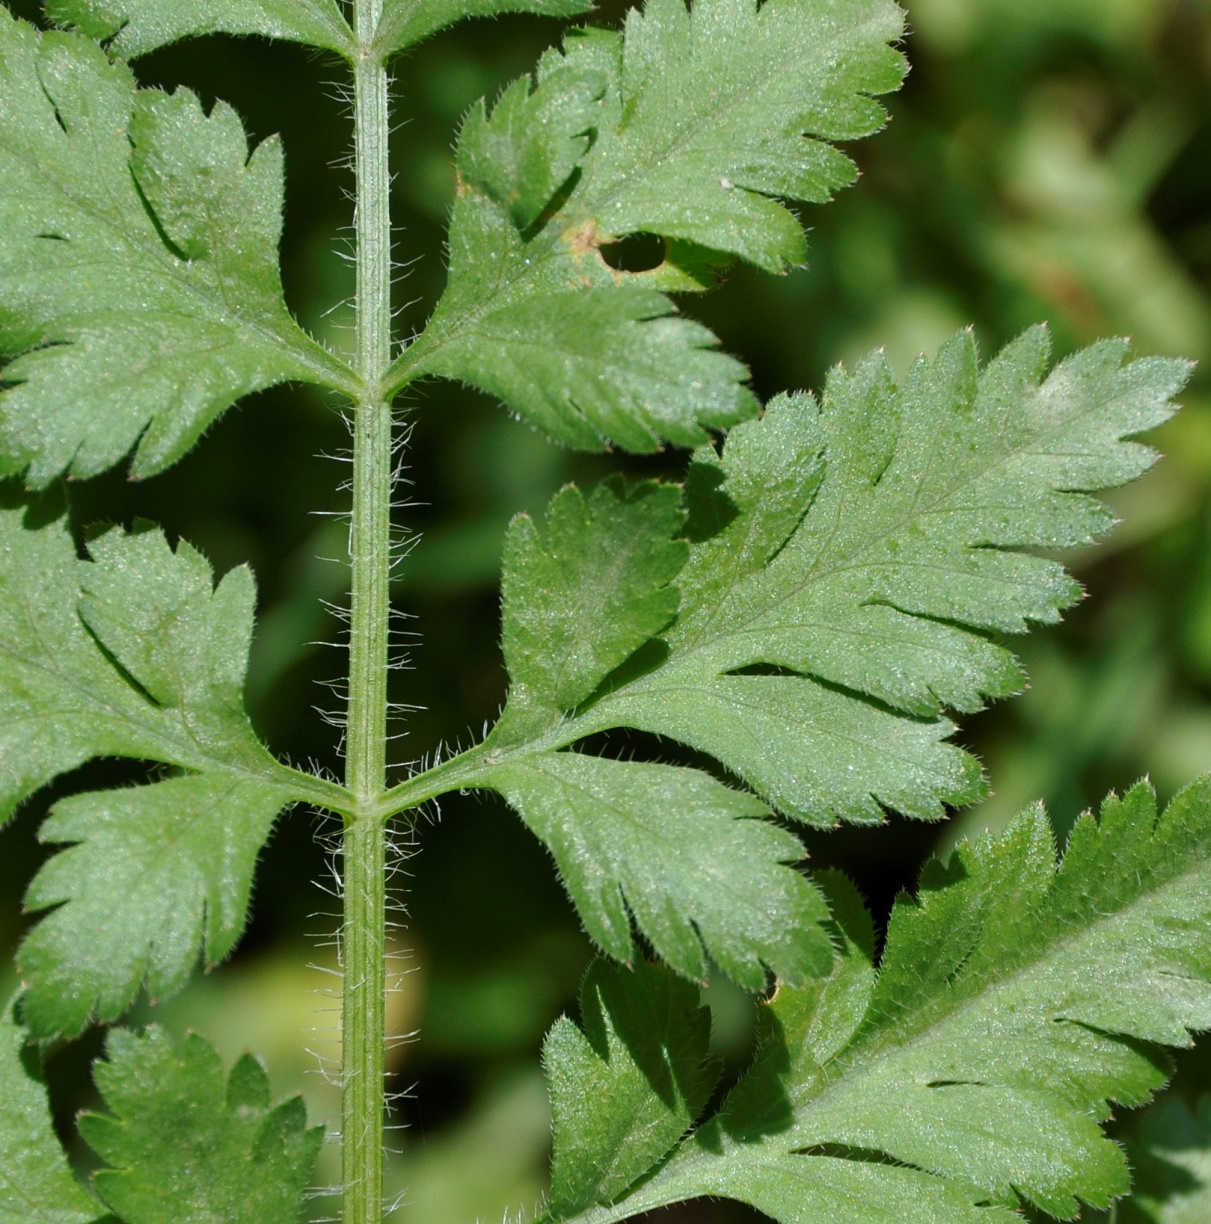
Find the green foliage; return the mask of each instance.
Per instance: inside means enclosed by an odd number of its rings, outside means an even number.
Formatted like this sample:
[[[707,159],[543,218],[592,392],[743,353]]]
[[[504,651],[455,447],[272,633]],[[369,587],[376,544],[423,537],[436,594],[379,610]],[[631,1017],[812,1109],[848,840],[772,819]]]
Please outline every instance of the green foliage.
[[[758,8],[747,0],[710,0],[688,13],[679,0],[661,0],[630,16],[623,34],[592,29],[568,35],[562,54],[549,52],[540,63],[533,92],[521,81],[506,91],[490,116],[475,108],[462,130],[457,158],[462,184],[451,221],[450,283],[425,332],[397,361],[388,377],[394,387],[426,373],[459,379],[487,391],[563,443],[594,450],[609,439],[631,450],[654,451],[664,439],[686,446],[706,442],[706,428],[733,425],[757,409],[738,362],[708,350],[714,338],[701,326],[671,316],[674,307],[660,290],[696,288],[704,255],[723,252],[776,272],[803,261],[805,245],[800,224],[773,196],[822,201],[853,177],[853,166],[826,141],[862,137],[882,126],[885,112],[866,95],[894,90],[904,71],[903,59],[886,45],[902,33],[902,13],[884,0],[863,0],[842,17],[833,7],[805,0],[775,1]],[[641,231],[667,240],[665,261],[648,274],[619,274],[601,258],[604,245]]]
[[[6,1018],[0,1021],[0,1223],[5,1224],[90,1224],[102,1214],[72,1176],[65,1155],[54,1132],[43,1085],[32,1072],[23,1048],[26,1038],[24,1029]]]
[[[1108,342],[1069,359],[1045,377],[1047,336],[1036,329],[979,372],[970,335],[954,338],[933,363],[918,362],[901,388],[876,354],[851,375],[834,370],[819,404],[806,396],[775,398],[760,421],[735,427],[719,455],[709,447],[696,453],[686,486],[688,559],[672,490],[643,486],[628,497],[608,484],[586,501],[572,488],[551,505],[545,546],[528,518],[515,521],[505,550],[502,612],[505,657],[514,681],[506,711],[464,779],[500,791],[551,849],[589,933],[612,956],[631,959],[630,915],[668,963],[693,977],[706,976],[705,952],[738,982],[760,990],[766,967],[793,983],[827,968],[827,944],[806,925],[824,913],[803,881],[775,864],[796,859],[794,840],[759,822],[765,810],[706,776],[682,768],[605,760],[558,750],[608,728],[638,727],[709,753],[780,813],[815,825],[882,821],[886,807],[927,820],[982,793],[977,761],[943,741],[955,729],[938,708],[977,709],[984,697],[1012,694],[1023,681],[1012,655],[986,635],[1055,619],[1079,592],[1060,564],[1019,550],[1087,543],[1109,526],[1109,511],[1081,491],[1127,481],[1151,462],[1151,452],[1122,438],[1164,420],[1187,372],[1183,363],[1150,358],[1125,365],[1123,345]]]
[[[55,494],[29,503],[9,489],[0,523],[4,552],[3,648],[4,763],[0,783],[4,814],[42,785],[93,756],[118,755],[159,761],[183,769],[266,783],[280,781],[284,771],[257,741],[244,711],[241,691],[252,627],[254,586],[248,569],[233,570],[215,588],[209,564],[186,544],[173,551],[159,532],[109,533],[91,542],[93,560],[80,560]]]
[[[261,1224],[265,1221],[297,1219],[323,1128],[307,1129],[304,1106],[297,1096],[272,1107],[266,1071],[251,1053],[240,1057],[225,1080],[217,1053],[203,1038],[191,1033],[180,1048],[158,1027],[141,1035],[117,1029],[108,1040],[106,1060],[96,1065],[97,1085],[111,1114],[86,1113],[80,1120],[81,1135],[109,1165],[93,1176],[99,1196],[128,1224],[171,1224],[183,1220],[205,1224]]]
[[[286,795],[280,787],[258,781],[211,775],[192,775],[159,782],[133,791],[91,792],[62,801],[41,829],[45,841],[76,844],[49,861],[32,882],[25,901],[31,911],[56,907],[25,939],[18,957],[26,985],[22,1010],[32,1029],[45,1033],[80,1032],[93,1017],[105,1021],[122,1015],[143,985],[154,999],[173,995],[189,981],[201,949],[206,965],[215,965],[229,954],[244,927],[255,861]]]
[[[532,972],[573,981],[588,939],[604,954],[583,979],[580,1023],[558,1019],[543,1047],[555,1133],[547,1218],[605,1222],[699,1196],[735,1199],[783,1221],[1003,1221],[1108,1207],[1129,1192],[1128,1162],[1104,1129],[1116,1107],[1145,1104],[1171,1072],[1164,1051],[1211,1025],[1211,783],[1195,783],[1158,815],[1147,783],[1077,822],[1060,864],[1042,806],[924,870],[916,899],[901,896],[882,935],[844,875],[804,869],[836,826],[936,820],[987,792],[982,766],[951,720],[1024,688],[1027,670],[1001,638],[1057,621],[1082,591],[1065,566],[1117,517],[1092,495],[1141,476],[1156,456],[1133,438],[1168,421],[1191,366],[1102,340],[1052,362],[1048,330],[1031,327],[981,368],[971,332],[954,334],[900,377],[882,351],[833,368],[819,391],[765,396],[770,380],[719,349],[708,290],[726,274],[786,273],[807,258],[795,202],[825,202],[857,172],[839,148],[884,126],[883,96],[902,82],[905,14],[889,0],[651,0],[616,27],[576,26],[492,101],[458,102],[445,289],[422,293],[433,313],[404,346],[393,348],[389,58],[463,18],[515,11],[569,17],[582,0],[220,0],[53,0],[49,32],[6,13],[0,26],[0,468],[0,755],[0,817],[53,787],[39,837],[60,849],[26,874],[13,1020],[0,1025],[0,1220],[96,1221],[102,1212],[74,1177],[52,1125],[36,1048],[122,1018],[94,1075],[109,1114],[84,1113],[78,1131],[106,1163],[92,1184],[116,1224],[299,1219],[322,1140],[298,1097],[273,1107],[265,1067],[245,1053],[228,1076],[207,1040],[144,1024],[146,1010],[231,954],[247,921],[256,863],[280,812],[307,803],[342,823],[343,1224],[381,1219],[387,823],[398,816],[413,833],[423,805],[474,791],[499,794],[547,848],[584,931]],[[129,457],[132,479],[168,469],[239,399],[288,381],[334,393],[354,432],[345,783],[287,765],[255,732],[244,701],[257,593],[238,537],[210,534],[223,578],[177,528],[148,529],[99,476]],[[428,377],[466,383],[568,448],[639,452],[635,482],[586,459],[543,459],[547,496],[565,469],[586,475],[504,532],[499,635],[510,686],[480,744],[402,768],[388,763],[389,613],[395,560],[390,509],[393,398]],[[279,262],[286,178],[281,143],[201,91],[140,88],[128,57],[147,81],[179,79],[178,40],[209,34],[263,35],[335,55],[353,76],[356,330],[346,358],[327,324],[313,336],[288,309]],[[1170,1105],[1137,1128],[1138,1218],[1170,1221],[1201,1211],[1202,1119]],[[447,993],[445,1055],[489,1013],[535,1033],[557,1011],[559,988],[529,1013],[486,972],[476,1001]],[[249,479],[292,510],[300,497],[274,461],[311,423],[298,406]],[[727,1036],[724,976],[761,1005],[755,1054]],[[467,862],[463,924],[491,944],[482,880],[510,870]],[[124,758],[130,785],[104,790],[103,758]],[[412,198],[427,171],[400,173],[394,202]],[[284,657],[272,606],[263,658]],[[848,254],[858,281],[872,265],[860,242]],[[714,1106],[720,1047],[731,1090]],[[409,58],[408,99],[427,96]],[[98,513],[135,527],[87,527]]]
[[[566,1017],[557,1022],[547,1037],[543,1050],[551,1097],[554,1129],[551,1210],[565,1216],[591,1203],[612,1201],[671,1150],[697,1117],[713,1089],[716,1073],[708,1059],[710,1017],[693,988],[654,967],[641,965],[627,974],[599,960],[590,969],[579,995],[583,1030]],[[587,1101],[596,1102],[597,1109],[585,1110]]]
[[[352,35],[336,0],[220,0],[202,6],[180,0],[48,0],[47,13],[57,23],[73,26],[92,38],[110,43],[110,49],[125,58],[135,58],[161,46],[189,36],[219,32],[262,35],[331,50],[347,57],[355,53]]]
[[[31,885],[26,904],[37,910],[65,901],[28,938],[19,957],[28,983],[23,1002],[24,1017],[37,1034],[79,1033],[92,1017],[110,1021],[123,1013],[144,981],[159,996],[183,986],[201,949],[210,964],[227,955],[243,927],[254,865],[276,813],[295,798],[289,775],[258,743],[243,708],[242,690],[255,594],[248,570],[233,570],[215,589],[209,564],[186,544],[173,551],[159,532],[107,533],[91,541],[91,560],[81,561],[51,495],[29,504],[10,496],[0,518],[5,561],[0,700],[5,711],[2,792],[5,812],[46,782],[94,756],[117,755],[157,761],[190,772],[134,790],[83,794],[64,801],[43,830],[48,841],[81,843],[49,863]]]
[[[0,175],[6,183],[0,219],[0,349],[21,355],[4,369],[8,388],[0,394],[0,428],[8,472],[22,472],[39,488],[65,470],[87,477],[115,464],[138,442],[132,473],[146,476],[180,459],[217,415],[243,394],[290,379],[349,387],[352,375],[292,321],[282,300],[277,261],[284,173],[279,142],[266,142],[249,158],[243,127],[231,108],[219,104],[208,117],[190,91],[137,90],[130,70],[82,37],[40,33],[5,14],[0,20],[0,107],[9,117],[0,140]]]
[[[664,1204],[708,1194],[738,1198],[777,1218],[827,1222],[860,1203],[863,1221],[1009,1220],[1021,1200],[1063,1219],[1076,1213],[1079,1200],[1102,1207],[1129,1187],[1123,1151],[1098,1130],[1115,1101],[1138,1105],[1166,1079],[1168,1067],[1156,1044],[1183,1045],[1211,1019],[1211,784],[1204,780],[1178,795],[1158,820],[1154,795],[1144,783],[1078,821],[1058,868],[1050,826],[1041,807],[1023,813],[1002,837],[962,846],[949,864],[928,866],[915,899],[901,898],[892,914],[882,960],[875,970],[873,926],[852,886],[839,875],[826,879],[839,955],[831,976],[804,988],[781,987],[762,1015],[760,1045],[753,1067],[715,1114],[653,1172],[629,1163],[630,1191],[613,1184],[552,1202],[557,1217],[614,1221]],[[664,1012],[666,1041],[679,1032],[688,1012],[659,1005],[650,970],[638,975],[614,974],[618,1031],[644,1006]],[[623,1091],[627,1067],[597,1043],[597,1070]],[[549,1042],[546,1057],[554,1097],[571,1069],[560,1066]],[[580,1098],[582,1114],[596,1117],[607,1090]],[[648,1075],[647,1109],[659,1108],[659,1078]],[[598,1162],[623,1147],[603,1145]]]

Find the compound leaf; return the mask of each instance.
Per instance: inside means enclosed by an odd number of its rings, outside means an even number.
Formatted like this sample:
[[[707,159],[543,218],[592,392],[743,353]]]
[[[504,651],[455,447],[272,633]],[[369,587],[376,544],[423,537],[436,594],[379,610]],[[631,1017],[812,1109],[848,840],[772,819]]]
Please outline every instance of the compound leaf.
[[[335,0],[211,0],[201,5],[189,0],[47,0],[47,15],[56,23],[72,26],[98,41],[110,40],[110,49],[128,60],[185,37],[215,33],[252,34],[297,42],[333,51],[351,60],[355,51],[353,36]]]
[[[1011,345],[980,373],[971,336],[960,333],[930,362],[921,359],[898,388],[880,354],[867,358],[853,375],[834,371],[819,405],[807,395],[776,400],[762,421],[735,429],[720,456],[704,448],[691,471],[690,559],[680,575],[681,612],[666,634],[663,665],[605,695],[578,729],[627,725],[676,738],[719,759],[785,814],[820,825],[842,820],[878,822],[886,806],[923,819],[942,816],[941,803],[969,802],[981,789],[974,760],[940,741],[953,731],[939,709],[976,710],[984,696],[1006,696],[1022,685],[1016,661],[987,634],[1024,631],[1031,622],[1052,622],[1080,591],[1059,563],[1027,555],[1022,548],[1085,544],[1112,525],[1110,512],[1082,491],[1124,483],[1152,463],[1152,451],[1121,439],[1164,421],[1188,372],[1186,363],[1150,358],[1126,364],[1123,342],[1106,341],[1067,359],[1046,378],[1047,333],[1036,328]],[[769,498],[754,495],[763,471],[772,486]],[[754,668],[795,674],[750,674]]]
[[[905,72],[904,58],[889,46],[903,35],[904,14],[891,0],[849,0],[841,5],[814,0],[697,0],[691,13],[681,0],[649,0],[645,7],[628,12],[624,34],[616,37],[616,85],[592,155],[585,163],[583,197],[569,199],[569,211],[593,218],[602,236],[650,232],[731,253],[776,273],[803,262],[807,248],[799,222],[776,198],[824,202],[856,176],[852,163],[826,142],[864,137],[884,126],[885,112],[870,96],[897,89]],[[573,41],[568,57],[574,64],[579,57]]]
[[[40,487],[65,470],[87,477],[112,466],[137,444],[131,472],[146,476],[178,460],[222,411],[251,391],[294,379],[347,389],[355,385],[351,371],[298,328],[282,300],[277,255],[281,226],[283,175],[280,143],[271,138],[249,155],[244,129],[234,111],[220,102],[208,116],[190,91],[136,90],[129,68],[109,61],[97,45],[79,35],[40,32],[5,13],[0,19],[0,109],[7,117],[0,141],[0,351],[19,354],[2,372],[8,387],[0,393],[0,440],[7,472],[25,471],[28,483]]]
[[[1155,1043],[1189,1045],[1189,1031],[1211,1027],[1211,778],[1179,794],[1158,821],[1155,797],[1145,782],[1103,804],[1100,820],[1082,816],[1058,866],[1049,821],[1039,806],[1025,811],[1001,837],[961,846],[950,864],[927,867],[917,899],[900,898],[891,917],[881,966],[874,969],[872,925],[852,887],[837,875],[827,878],[839,957],[830,977],[803,988],[782,987],[762,1015],[759,1051],[753,1066],[720,1109],[655,1170],[609,1207],[568,1218],[615,1221],[673,1202],[711,1194],[740,1199],[779,1219],[824,1224],[859,1209],[869,1222],[1009,1221],[1022,1200],[1061,1219],[1075,1215],[1081,1202],[1104,1208],[1130,1185],[1123,1151],[1100,1131],[1114,1104],[1140,1104],[1165,1081],[1169,1066]]]
[[[92,560],[81,561],[53,495],[27,504],[7,488],[0,517],[0,728],[0,809],[6,817],[17,803],[54,777],[96,756],[123,756],[160,762],[187,773],[146,787],[65,799],[45,827],[48,839],[83,843],[48,863],[33,885],[29,903],[38,908],[67,901],[31,934],[22,954],[27,975],[26,1018],[37,1036],[79,1032],[93,1013],[112,1020],[130,1001],[145,977],[153,993],[177,988],[201,949],[210,960],[225,956],[242,926],[252,868],[276,812],[299,796],[290,771],[276,763],[254,736],[241,697],[256,596],[248,569],[233,570],[216,587],[207,561],[184,543],[173,552],[160,532],[110,532],[91,542]]]
[[[1193,1109],[1172,1092],[1143,1114],[1127,1148],[1136,1183],[1132,1197],[1119,1208],[1119,1217],[1126,1224],[1200,1224],[1211,1216],[1211,1097],[1204,1095]]]
[[[456,209],[451,232],[451,282],[423,336],[400,358],[411,370],[399,383],[427,374],[463,381],[493,395],[564,445],[593,450],[610,442],[636,452],[653,452],[665,441],[692,447],[708,440],[708,429],[724,428],[753,415],[759,404],[743,383],[747,371],[738,361],[716,350],[717,341],[706,327],[677,316],[668,297],[636,278],[589,272],[580,284],[559,261],[516,275],[525,245],[502,209],[473,203]]]
[[[552,1106],[554,1138],[550,1208],[563,1216],[615,1197],[671,1150],[692,1124],[713,1090],[718,1071],[708,1059],[710,1013],[699,1005],[698,990],[657,967],[641,964],[626,972],[599,960],[590,967],[580,992],[581,1027],[563,1016],[546,1037],[543,1054]]]
[[[191,1033],[179,1048],[162,1029],[151,1027],[144,1035],[117,1029],[108,1037],[107,1060],[96,1065],[95,1080],[110,1114],[83,1114],[79,1128],[86,1141],[111,1166],[96,1173],[93,1181],[101,1198],[127,1224],[174,1224],[185,1219],[200,1224],[258,1224],[299,1219],[310,1173],[323,1138],[323,1127],[307,1129],[305,1107],[297,1095],[272,1107],[267,1075],[255,1056],[244,1054],[225,1081],[217,1052],[201,1037]]]
[[[610,442],[638,451],[706,442],[706,429],[731,426],[757,409],[738,362],[710,350],[711,333],[674,315],[665,290],[702,288],[711,279],[704,267],[736,256],[776,272],[803,261],[806,248],[800,223],[776,198],[823,200],[854,176],[853,166],[827,142],[867,135],[886,118],[870,95],[896,88],[905,70],[902,58],[887,45],[902,34],[903,14],[890,0],[766,0],[699,0],[690,13],[681,0],[650,0],[642,14],[632,10],[623,33],[598,29],[569,32],[562,53],[545,55],[534,78],[507,89],[489,116],[481,104],[469,114],[459,140],[460,191],[452,217],[449,286],[427,328],[387,375],[392,388],[425,374],[462,380],[504,400],[509,407],[567,445],[591,449]],[[665,239],[667,256],[657,268],[638,273],[617,272],[603,258],[603,247],[635,232]]]
[[[32,1070],[25,1049],[26,1031],[5,1017],[0,1019],[0,1224],[92,1224],[103,1214],[71,1174],[65,1153],[54,1132],[45,1089]]]
[[[700,978],[705,953],[750,987],[762,986],[761,962],[794,983],[828,967],[822,935],[785,934],[820,915],[819,902],[784,864],[796,858],[791,842],[762,823],[764,808],[817,826],[882,821],[888,808],[924,820],[978,797],[984,787],[976,760],[946,740],[954,730],[943,709],[971,710],[1022,685],[1018,662],[990,635],[1055,620],[1080,591],[1059,563],[1022,551],[1084,544],[1112,525],[1109,511],[1084,491],[1122,483],[1150,465],[1151,450],[1123,439],[1165,420],[1188,373],[1185,363],[1157,358],[1127,362],[1124,343],[1104,341],[1047,372],[1047,333],[1036,328],[979,370],[972,337],[962,332],[896,386],[881,355],[831,374],[820,402],[807,395],[777,397],[760,420],[734,427],[720,451],[705,446],[695,455],[684,492],[688,515],[680,531],[670,492],[607,486],[587,499],[567,489],[552,504],[545,540],[527,518],[510,528],[503,582],[504,648],[513,683],[502,719],[458,773],[459,785],[497,789],[551,849],[589,933],[610,955],[629,960],[631,915],[673,967]],[[764,805],[749,806],[739,792],[687,769],[595,759],[567,748],[614,728],[638,728],[708,754],[755,791]],[[761,911],[718,886],[712,862],[744,865],[747,896],[761,898]]]

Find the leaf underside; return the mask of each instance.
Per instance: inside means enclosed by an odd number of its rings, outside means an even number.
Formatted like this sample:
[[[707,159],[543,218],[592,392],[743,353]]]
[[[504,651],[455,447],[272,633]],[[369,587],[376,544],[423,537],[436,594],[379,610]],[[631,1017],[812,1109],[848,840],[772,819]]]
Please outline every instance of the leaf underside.
[[[588,932],[611,957],[630,962],[632,918],[668,964],[690,977],[704,978],[708,956],[741,983],[760,990],[767,967],[783,980],[800,982],[831,963],[819,897],[790,864],[800,856],[795,838],[761,819],[769,811],[816,826],[882,822],[888,809],[929,821],[980,796],[984,785],[976,759],[947,741],[955,729],[943,710],[971,711],[1022,686],[1019,663],[993,636],[1056,620],[1080,589],[1059,563],[1024,551],[1086,544],[1111,527],[1112,515],[1085,491],[1120,485],[1150,466],[1152,451],[1125,438],[1164,421],[1188,372],[1185,363],[1154,358],[1127,362],[1122,342],[1100,343],[1047,371],[1047,333],[1035,328],[980,371],[971,335],[961,332],[896,386],[881,355],[830,375],[820,402],[807,395],[778,397],[760,420],[734,427],[720,451],[705,446],[694,455],[680,508],[671,487],[603,485],[588,497],[566,488],[552,503],[544,526],[520,516],[508,531],[503,582],[503,648],[512,681],[508,705],[472,767],[471,782],[502,793],[551,851]],[[696,769],[591,756],[582,740],[618,728],[636,728],[712,756],[731,776],[729,786]],[[744,885],[728,887],[723,863]]]
[[[665,291],[702,289],[712,276],[703,270],[739,258],[776,272],[804,262],[803,228],[779,199],[823,201],[854,177],[854,166],[828,142],[865,136],[881,127],[886,115],[871,97],[899,86],[905,62],[889,45],[903,34],[903,13],[889,0],[766,0],[699,0],[689,12],[681,0],[650,0],[643,11],[631,10],[623,32],[592,28],[569,31],[562,51],[545,54],[533,79],[513,83],[489,114],[481,103],[464,122],[457,153],[460,187],[451,223],[449,284],[427,328],[387,375],[393,387],[425,374],[461,380],[502,399],[509,408],[566,445],[594,449],[611,442],[635,451],[655,451],[666,441],[693,446],[757,411],[741,364],[717,351],[710,331],[677,315]],[[666,241],[667,257],[656,269],[634,274],[615,271],[603,258],[602,247],[633,233],[656,234]]]
[[[193,93],[136,89],[130,70],[83,36],[41,32],[4,12],[0,23],[0,181],[0,352],[17,355],[3,370],[0,394],[0,468],[26,474],[27,484],[42,487],[63,471],[85,478],[111,467],[135,447],[132,475],[147,476],[179,460],[211,422],[241,396],[290,379],[348,390],[355,382],[350,370],[298,328],[283,302],[278,266],[283,190],[281,143],[271,138],[249,155],[244,128],[232,109],[221,102],[207,116]]]
[[[304,1103],[297,1095],[273,1107],[267,1074],[253,1054],[242,1055],[225,1080],[218,1054],[202,1037],[190,1033],[179,1048],[160,1028],[150,1028],[144,1035],[116,1029],[107,1042],[107,1060],[96,1064],[95,1080],[110,1114],[84,1114],[79,1121],[81,1135],[109,1166],[93,1176],[98,1195],[127,1224],[262,1224],[298,1220],[311,1170],[323,1138],[323,1127],[307,1129]]]
[[[722,1105],[668,1156],[637,1172],[629,1189],[553,1194],[552,1217],[602,1223],[707,1194],[743,1200],[779,1220],[813,1224],[860,1217],[865,1224],[985,1224],[1016,1219],[1022,1202],[1060,1219],[1073,1216],[1082,1202],[1103,1208],[1129,1188],[1124,1152],[1100,1131],[1114,1104],[1140,1105],[1164,1082],[1170,1068],[1160,1046],[1189,1044],[1189,1031],[1211,1028],[1211,778],[1180,793],[1158,821],[1155,798],[1145,782],[1078,821],[1058,866],[1049,820],[1039,806],[1022,813],[1003,836],[961,846],[950,863],[927,866],[916,898],[902,897],[893,909],[881,964],[874,968],[872,924],[852,886],[831,872],[826,879],[838,957],[830,977],[802,988],[783,986],[761,1015],[755,1064]],[[626,1059],[612,1060],[600,1039],[591,1054],[577,1046],[565,1067],[560,1044],[549,1045],[545,1059],[554,1094],[570,1075],[588,1083],[590,1058],[595,1091],[561,1124],[595,1136],[583,1158],[608,1168],[622,1145],[606,1124],[612,1077],[619,1076],[632,1117],[660,1110],[669,1098],[654,1075],[643,1094]],[[628,1047],[627,1018],[650,1007],[654,989],[646,976],[611,970],[617,999],[595,1023]],[[692,1017],[692,1000],[667,1010],[664,1034],[680,1032]],[[653,1049],[663,1040],[657,1030],[642,1039]]]
[[[212,963],[227,954],[243,926],[253,865],[275,815],[294,798],[283,770],[256,740],[243,707],[242,689],[256,596],[248,569],[233,570],[215,587],[209,564],[185,543],[173,551],[159,532],[109,532],[90,542],[91,560],[81,562],[54,493],[32,502],[7,487],[0,494],[0,812],[7,816],[18,802],[57,776],[98,755],[162,762],[184,774],[136,788],[78,795],[57,805],[43,831],[50,841],[81,843],[49,860],[32,883],[26,903],[36,910],[65,902],[29,934],[18,958],[25,975],[24,1016],[37,1037],[80,1032],[93,1015],[112,1020],[129,1004],[145,978],[151,992],[162,995],[180,987],[200,952]]]

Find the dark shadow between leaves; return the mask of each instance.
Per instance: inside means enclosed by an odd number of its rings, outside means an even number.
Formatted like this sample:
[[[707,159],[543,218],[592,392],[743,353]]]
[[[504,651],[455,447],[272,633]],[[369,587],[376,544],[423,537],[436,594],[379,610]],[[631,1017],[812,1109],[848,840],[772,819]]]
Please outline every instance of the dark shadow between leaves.
[[[727,474],[720,468],[714,465],[691,462],[686,473],[685,492],[688,516],[683,535],[690,543],[700,543],[717,535],[739,516],[740,510],[722,487]]]
[[[640,964],[630,971],[599,961],[591,970],[582,995],[582,1028],[593,1050],[604,1062],[610,1060],[606,1019],[656,1095],[668,1109],[676,1108],[678,1100],[703,1102],[702,1065],[675,1058],[669,1048],[673,1036],[668,1025],[667,988],[693,990],[669,971],[654,965]],[[649,989],[643,978],[657,982],[657,990]]]
[[[55,482],[42,491],[36,492],[28,491],[17,478],[0,480],[0,509],[11,510],[25,509],[21,525],[25,530],[37,531],[51,525],[63,515],[67,507],[67,500],[65,490],[61,482]]]

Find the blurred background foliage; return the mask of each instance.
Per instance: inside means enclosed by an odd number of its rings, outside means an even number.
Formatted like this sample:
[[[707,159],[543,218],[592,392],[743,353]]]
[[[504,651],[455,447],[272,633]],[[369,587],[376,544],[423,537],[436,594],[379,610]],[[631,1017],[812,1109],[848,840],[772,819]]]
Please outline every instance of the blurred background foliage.
[[[1129,334],[1140,352],[1182,354],[1201,361],[1181,415],[1153,439],[1167,457],[1145,480],[1113,497],[1123,523],[1107,545],[1068,557],[1091,596],[1063,625],[1020,642],[1032,683],[1026,695],[967,720],[960,737],[984,758],[994,796],[941,828],[910,825],[809,837],[812,863],[845,868],[881,913],[927,857],[1043,798],[1062,836],[1079,811],[1147,772],[1164,796],[1211,765],[1211,77],[1211,0],[910,0],[909,82],[890,102],[889,130],[851,150],[863,177],[832,204],[803,210],[811,241],[811,268],[780,279],[741,269],[711,295],[682,302],[751,365],[758,392],[819,386],[828,368],[882,344],[897,369],[969,324],[987,355],[1037,319],[1050,322],[1058,356],[1103,334]],[[392,1051],[397,1149],[388,1174],[415,1224],[464,1224],[532,1204],[543,1189],[548,1137],[538,1049],[551,1020],[570,1007],[591,951],[540,847],[499,802],[453,796],[398,833],[399,985],[390,1002],[394,1032],[421,1034]],[[78,522],[152,520],[203,548],[219,571],[251,561],[262,593],[248,695],[255,724],[277,751],[338,771],[337,697],[322,685],[342,672],[337,625],[323,604],[344,600],[345,427],[335,404],[295,389],[276,389],[231,411],[192,455],[166,475],[135,485],[118,473],[72,487]],[[614,466],[675,475],[683,455],[637,461],[563,453],[479,395],[438,383],[414,389],[404,406],[412,436],[397,523],[415,539],[396,598],[412,666],[396,675],[396,698],[409,707],[393,751],[401,769],[479,734],[503,700],[496,583],[502,528],[519,509],[537,510],[565,480],[591,481]],[[137,1017],[200,1030],[231,1058],[248,1046],[266,1056],[277,1092],[305,1091],[313,1117],[336,1121],[336,1093],[317,1069],[336,1054],[335,1017],[331,824],[300,810],[283,819],[262,861],[250,931],[232,962]],[[287,298],[307,327],[337,348],[350,345],[348,108],[340,65],[291,46],[215,38],[161,51],[137,64],[141,80],[232,101],[255,140],[281,131],[287,152],[288,199],[283,254]],[[397,62],[394,162],[401,339],[420,327],[443,286],[442,234],[454,184],[450,152],[460,116],[479,95],[493,96],[560,34],[557,23],[521,17],[448,30]],[[0,939],[14,944],[24,924],[19,898],[42,853],[34,834],[51,795],[4,833],[0,861]],[[102,1045],[96,1034],[51,1053],[48,1070],[65,1134],[76,1109],[91,1102],[87,1067]],[[753,1002],[722,981],[709,985],[718,1048],[734,1069],[745,1054]],[[1211,1079],[1205,1053],[1184,1054],[1172,1100],[1194,1104]],[[132,776],[108,764],[63,781],[56,792]],[[694,1204],[675,1214],[691,1222],[738,1217],[726,1205]],[[616,22],[623,9],[612,0],[596,19]],[[319,1179],[338,1176],[330,1149]],[[34,20],[34,4],[9,5]],[[333,1210],[320,1196],[313,1219]]]

